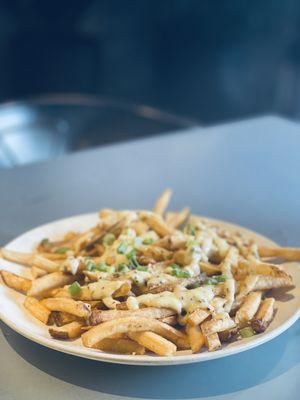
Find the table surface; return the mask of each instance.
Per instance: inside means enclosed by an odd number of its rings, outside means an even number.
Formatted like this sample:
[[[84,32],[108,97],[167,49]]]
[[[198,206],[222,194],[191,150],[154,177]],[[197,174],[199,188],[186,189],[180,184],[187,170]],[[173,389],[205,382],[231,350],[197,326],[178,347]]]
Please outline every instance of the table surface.
[[[150,208],[158,194],[166,187],[173,187],[174,193],[171,208],[179,209],[189,204],[194,213],[231,221],[257,231],[284,245],[299,245],[300,229],[300,152],[299,124],[275,117],[265,117],[211,128],[195,128],[183,132],[86,151],[43,163],[0,172],[0,240],[3,244],[31,228],[59,218],[97,210],[102,207],[127,208]],[[230,357],[192,365],[163,367],[142,367],[115,365],[82,359],[47,349],[24,338],[1,322],[0,338],[1,359],[0,368],[0,400],[22,399],[110,399],[131,398],[176,399],[274,399],[296,400],[300,389],[300,321],[274,340],[255,349]]]

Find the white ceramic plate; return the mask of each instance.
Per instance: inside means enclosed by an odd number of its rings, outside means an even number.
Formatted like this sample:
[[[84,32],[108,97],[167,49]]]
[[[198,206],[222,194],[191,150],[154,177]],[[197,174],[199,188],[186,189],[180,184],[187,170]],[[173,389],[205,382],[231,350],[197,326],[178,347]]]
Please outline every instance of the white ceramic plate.
[[[288,292],[278,290],[273,292],[276,298],[276,313],[273,321],[265,333],[226,345],[219,350],[211,353],[204,351],[198,354],[193,354],[189,351],[181,351],[175,356],[162,357],[148,355],[138,356],[113,354],[87,348],[81,345],[80,339],[68,342],[55,340],[49,336],[47,327],[29,315],[22,305],[24,296],[0,284],[0,316],[5,323],[17,332],[31,340],[47,347],[63,352],[86,358],[107,362],[124,364],[143,365],[172,365],[206,361],[238,353],[260,345],[274,338],[286,330],[296,321],[300,314],[300,266],[296,263],[289,263],[284,267],[293,277],[296,287]],[[56,221],[29,231],[15,239],[6,246],[8,249],[27,252],[32,250],[42,238],[47,237],[53,239],[61,236],[68,230],[80,231],[88,229],[96,223],[98,214],[87,214]],[[255,239],[259,244],[274,245],[270,240],[248,230],[220,221],[210,220],[230,229],[238,230],[249,237]],[[30,272],[27,268],[1,259],[1,268],[26,276],[30,276]]]

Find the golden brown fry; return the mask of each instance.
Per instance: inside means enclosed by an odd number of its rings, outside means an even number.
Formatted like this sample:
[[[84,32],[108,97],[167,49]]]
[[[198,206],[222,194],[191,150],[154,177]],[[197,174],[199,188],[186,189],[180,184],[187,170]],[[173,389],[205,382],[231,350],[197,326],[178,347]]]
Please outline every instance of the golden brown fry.
[[[175,343],[180,348],[189,348],[189,344],[186,335],[172,327],[157,320],[151,318],[129,317],[124,318],[119,318],[114,320],[108,321],[96,326],[82,335],[83,344],[87,347],[93,347],[97,343],[115,333],[122,333],[144,331],[152,331]]]
[[[280,277],[267,276],[263,275],[259,275],[254,290],[261,290],[261,291],[279,288],[289,288],[293,286],[293,283],[292,278],[290,275],[286,274],[286,276]]]
[[[160,321],[169,325],[174,326],[178,324],[178,319],[176,315],[172,315],[172,316],[165,317],[163,318],[159,318]]]
[[[26,253],[5,249],[7,248],[1,248],[0,255],[3,258],[9,261],[13,262],[27,266],[30,266],[32,262],[34,255],[33,253]]]
[[[202,272],[203,272],[208,276],[216,275],[220,274],[221,270],[219,265],[212,264],[210,263],[200,262],[200,267]]]
[[[172,194],[172,190],[168,189],[166,189],[160,196],[157,201],[154,207],[153,212],[161,216],[164,214],[167,208],[171,198]]]
[[[252,328],[258,333],[264,332],[267,328],[273,317],[274,311],[274,307],[275,299],[273,298],[267,298],[262,301],[258,310],[254,318],[251,323]]]
[[[72,299],[58,298],[49,298],[47,299],[43,299],[41,302],[45,307],[52,311],[59,311],[64,312],[83,318],[88,318],[90,314],[91,310],[91,309],[90,305],[80,301],[76,301]]]
[[[188,315],[187,321],[189,325],[194,326],[200,325],[203,322],[210,316],[210,313],[207,311],[200,308],[195,309],[192,313]]]
[[[175,354],[177,349],[175,345],[171,342],[163,337],[153,332],[149,331],[147,332],[134,332],[128,333],[129,337],[137,342],[141,345],[158,355],[163,356],[170,356]]]
[[[93,347],[102,351],[116,353],[129,354],[141,355],[145,354],[145,347],[140,345],[135,341],[129,339],[123,338],[116,339],[112,338],[108,338],[104,339]]]
[[[31,267],[31,272],[32,276],[34,279],[45,275],[48,273],[44,270],[34,266]]]
[[[74,315],[67,313],[68,312],[53,311],[52,314],[52,319],[55,325],[60,326],[62,326],[70,323],[76,321],[81,322],[83,325],[84,321],[85,320]]]
[[[186,329],[189,339],[191,348],[193,353],[196,353],[200,351],[203,346],[205,342],[205,339],[203,334],[199,325],[192,325],[188,324],[186,325]]]
[[[11,272],[4,270],[0,270],[1,275],[4,282],[7,286],[13,289],[22,293],[27,293],[31,287],[32,283],[32,281],[26,278],[20,276]]]
[[[281,258],[287,261],[299,261],[300,259],[300,248],[282,247],[273,247],[259,246],[258,249],[260,257],[265,258],[273,257],[280,258]]]
[[[185,236],[181,234],[180,234],[169,235],[162,238],[156,241],[153,245],[154,246],[161,247],[165,249],[170,251],[174,251],[179,250],[185,248],[187,240]]]
[[[49,332],[52,337],[56,339],[65,340],[75,339],[79,337],[81,333],[82,324],[77,321],[75,321],[60,327],[53,327],[49,328]]]
[[[235,318],[235,323],[241,327],[245,326],[253,317],[257,311],[259,307],[261,300],[261,292],[250,292],[246,297],[244,301],[241,306],[236,313]]]
[[[155,231],[158,235],[162,237],[166,235],[170,235],[173,233],[174,229],[168,226],[165,221],[164,221],[160,215],[151,212],[145,211],[141,211],[139,214],[142,220],[146,222],[149,227]]]
[[[41,269],[44,270],[49,273],[54,272],[59,270],[59,265],[57,262],[47,259],[47,258],[37,254],[37,255],[34,256],[32,261],[32,265]]]
[[[220,348],[221,347],[221,343],[220,341],[217,333],[213,333],[206,336],[204,336],[205,343],[207,347],[209,352],[214,351]]]
[[[31,287],[28,291],[28,295],[34,297],[39,296],[43,296],[46,292],[59,287],[66,285],[75,281],[77,276],[69,275],[65,274],[61,272],[54,272],[33,280]]]
[[[51,311],[49,310],[42,304],[36,299],[32,297],[26,297],[26,298],[24,302],[24,307],[37,319],[45,324],[50,324],[52,321]]]
[[[161,247],[151,246],[144,246],[146,247],[140,249],[140,253],[141,251],[144,256],[151,258],[157,262],[164,261],[172,258],[172,253],[169,251]]]
[[[236,324],[235,323],[226,312],[222,314],[217,314],[213,316],[213,318],[209,320],[202,323],[201,326],[202,331],[205,336],[208,336],[212,334],[224,331],[230,329],[234,328]]]
[[[173,213],[167,213],[166,219],[166,223],[171,227],[175,229],[176,227],[176,229],[182,226],[187,220],[189,216],[189,208],[185,208],[180,211],[181,212]]]
[[[129,317],[136,317],[153,318],[158,319],[168,317],[174,315],[175,313],[174,311],[169,309],[164,308],[146,307],[148,308],[143,308],[135,310],[96,310],[92,311],[90,318],[90,325],[97,325],[101,323],[115,319]]]

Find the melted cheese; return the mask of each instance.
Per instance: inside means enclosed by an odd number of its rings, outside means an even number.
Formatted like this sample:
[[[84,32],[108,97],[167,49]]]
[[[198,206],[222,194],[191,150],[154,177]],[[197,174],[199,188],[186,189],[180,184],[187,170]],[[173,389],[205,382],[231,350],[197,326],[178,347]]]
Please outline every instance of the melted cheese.
[[[208,308],[210,305],[210,303],[214,296],[214,292],[212,286],[205,286],[194,289],[188,290],[181,287],[177,287],[174,292],[165,291],[165,292],[154,294],[148,294],[142,295],[137,298],[139,305],[144,305],[150,307],[163,307],[172,309],[180,314],[183,309],[187,312],[191,312],[197,308]]]

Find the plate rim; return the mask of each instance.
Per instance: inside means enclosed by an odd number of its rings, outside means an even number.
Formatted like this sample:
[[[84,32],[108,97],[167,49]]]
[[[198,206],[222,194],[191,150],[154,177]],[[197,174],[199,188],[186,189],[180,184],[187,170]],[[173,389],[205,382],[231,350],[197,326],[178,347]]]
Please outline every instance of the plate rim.
[[[22,336],[40,345],[66,354],[102,362],[130,365],[153,366],[177,365],[208,361],[237,354],[257,347],[275,338],[284,332],[296,322],[300,317],[300,307],[283,323],[271,331],[258,336],[253,340],[247,341],[247,339],[243,340],[241,346],[224,348],[214,352],[206,352],[195,354],[185,354],[173,356],[167,356],[161,357],[156,355],[152,356],[146,355],[126,355],[104,352],[100,352],[80,346],[74,349],[66,347],[64,342],[58,341],[52,338],[43,337],[38,333],[32,332],[28,329],[17,324],[6,316],[6,314],[0,310],[0,319],[9,327]],[[18,236],[6,244],[4,248],[13,245],[15,241],[19,240],[26,236],[31,234],[38,230],[44,229],[52,225],[65,223],[72,219],[96,218],[98,213],[87,213],[74,215],[69,217],[55,220],[38,226],[29,230]],[[221,220],[203,216],[193,215],[193,217],[224,224],[262,238],[270,243],[277,245],[276,243],[267,237],[247,228],[235,224],[225,220]],[[2,296],[0,293],[0,301]],[[11,263],[17,265],[16,263]]]

